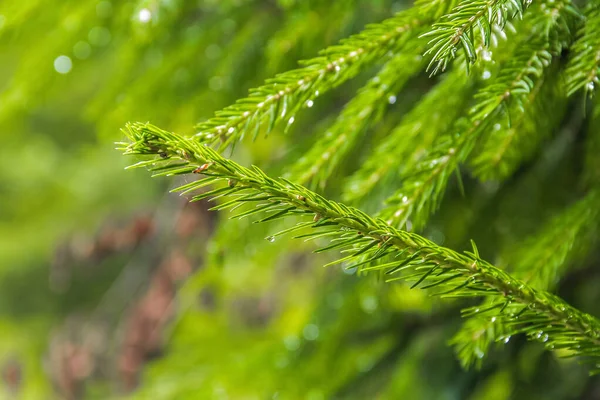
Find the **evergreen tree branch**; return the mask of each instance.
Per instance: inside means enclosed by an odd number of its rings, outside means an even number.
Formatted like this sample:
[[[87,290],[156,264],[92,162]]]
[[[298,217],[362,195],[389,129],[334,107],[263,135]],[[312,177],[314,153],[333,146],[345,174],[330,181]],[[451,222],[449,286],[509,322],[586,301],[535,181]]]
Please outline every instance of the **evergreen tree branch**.
[[[309,151],[292,166],[290,174],[286,177],[301,184],[311,183],[323,186],[334,170],[353,148],[362,133],[369,127],[377,123],[382,117],[387,106],[392,102],[396,102],[396,95],[411,77],[419,72],[423,64],[421,53],[422,47],[417,45],[416,49],[398,54],[388,61],[377,75],[371,79],[345,107],[334,123],[320,139],[315,142]]]
[[[578,32],[578,36],[571,49],[571,57],[566,68],[566,82],[568,95],[571,95],[581,89],[584,88],[587,93],[594,93],[595,85],[599,84],[600,66],[600,5],[596,2],[590,2],[584,13],[585,19]]]
[[[497,123],[487,136],[484,146],[477,154],[472,164],[476,176],[483,180],[496,179],[504,179],[512,174],[522,162],[532,156],[541,141],[551,133],[554,126],[559,123],[565,110],[563,84],[559,81],[555,68],[544,73],[530,90],[528,95],[509,105],[508,110],[509,117],[507,121]],[[546,42],[549,55],[558,56],[562,50],[570,45],[573,27],[581,18],[580,12],[568,2],[561,2],[554,5],[541,4],[533,22],[533,33],[541,43]]]
[[[437,210],[444,194],[449,178],[459,165],[465,161],[481,137],[506,110],[523,113],[525,101],[550,64],[553,57],[559,55],[574,14],[569,2],[555,2],[552,9],[544,7],[542,11],[533,15],[530,26],[532,33],[522,41],[513,55],[502,67],[497,77],[489,84],[480,89],[475,96],[476,105],[471,108],[467,117],[459,120],[448,134],[441,136],[427,156],[407,172],[402,187],[387,200],[388,206],[380,213],[390,224],[404,226],[410,219],[415,229],[422,227],[430,215]],[[550,22],[556,30],[548,30]],[[539,27],[543,27],[543,32],[540,36]]]
[[[537,235],[531,237],[513,257],[515,261],[511,274],[539,290],[552,290],[567,268],[577,260],[585,257],[589,252],[593,243],[597,239],[595,233],[600,222],[600,190],[594,189],[583,198],[546,223]],[[474,364],[480,366],[484,355],[494,343],[505,341],[517,332],[513,331],[510,320],[502,315],[490,318],[472,317],[467,320],[451,341],[462,364],[466,368]],[[478,307],[485,308],[497,305],[497,299],[489,298]]]
[[[234,104],[216,113],[214,117],[195,126],[199,133],[195,135],[199,141],[206,142],[223,149],[250,133],[256,137],[265,123],[267,134],[277,122],[286,119],[289,125],[294,119],[296,112],[302,107],[311,107],[316,97],[352,78],[365,68],[380,59],[390,51],[397,52],[411,39],[420,32],[423,26],[431,20],[427,13],[428,7],[410,9],[399,13],[394,17],[380,23],[370,25],[360,33],[343,40],[338,44],[321,51],[318,57],[301,62],[302,67],[279,74],[266,81],[265,85],[255,89],[251,89],[248,97],[239,100]]]
[[[372,191],[376,184],[387,178],[393,173],[408,169],[413,166],[439,135],[446,131],[463,110],[473,86],[463,69],[459,68],[448,75],[433,89],[406,115],[398,126],[379,144],[357,172],[352,175],[345,186],[343,197],[345,201],[354,201],[365,196]],[[426,118],[426,126],[423,125]]]
[[[523,13],[532,1],[526,0],[463,0],[459,4],[432,26],[431,30],[421,36],[430,38],[430,47],[425,54],[433,56],[427,69],[431,69],[434,74],[445,69],[450,61],[456,57],[457,50],[462,47],[468,63],[474,63],[478,57],[474,38],[475,32],[479,32],[482,42],[487,47],[490,43],[494,26],[498,26],[502,30],[506,23],[517,16],[522,17]]]
[[[428,218],[439,206],[449,179],[460,163],[465,161],[481,136],[490,126],[507,106],[509,100],[518,101],[532,89],[535,82],[542,74],[551,57],[544,42],[525,42],[513,59],[509,60],[493,83],[482,88],[475,97],[479,101],[469,112],[469,116],[458,121],[449,133],[440,137],[429,154],[412,168],[405,173],[406,177],[400,189],[387,200],[388,206],[382,211],[382,215],[390,224],[404,226],[410,218],[415,229],[422,227]]]
[[[237,209],[246,205],[257,205],[235,215],[240,218],[256,214],[263,215],[262,222],[293,216],[315,216],[311,221],[305,221],[276,235],[302,230],[309,231],[296,237],[308,239],[331,238],[330,244],[317,250],[322,251],[337,249],[347,255],[334,263],[341,263],[364,270],[379,270],[391,276],[390,281],[401,279],[414,282],[413,287],[438,288],[436,294],[448,297],[478,297],[484,295],[497,297],[499,307],[492,309],[471,308],[465,311],[465,315],[502,315],[507,317],[512,331],[527,333],[531,339],[542,340],[548,348],[565,349],[587,361],[597,362],[600,355],[600,321],[593,317],[574,308],[555,295],[532,287],[481,259],[474,244],[472,252],[459,253],[440,246],[416,234],[399,230],[354,208],[329,200],[301,186],[286,180],[270,178],[257,167],[246,168],[224,158],[211,148],[147,124],[130,124],[125,130],[132,143],[121,144],[126,155],[159,155],[159,157],[138,163],[138,167],[147,166],[157,177],[196,173],[207,176],[176,189],[184,194],[217,184],[217,188],[194,196],[192,201],[207,198],[224,200],[213,209]],[[505,314],[505,309],[520,308],[518,313]],[[534,336],[542,328],[543,336]]]
[[[499,122],[494,125],[480,150],[476,152],[475,157],[471,162],[474,175],[483,181],[495,179],[503,180],[512,175],[517,168],[534,154],[540,144],[553,130],[561,120],[566,110],[562,85],[556,81],[556,74],[549,73],[537,82],[524,101],[524,111],[515,113],[516,115],[511,121]]]

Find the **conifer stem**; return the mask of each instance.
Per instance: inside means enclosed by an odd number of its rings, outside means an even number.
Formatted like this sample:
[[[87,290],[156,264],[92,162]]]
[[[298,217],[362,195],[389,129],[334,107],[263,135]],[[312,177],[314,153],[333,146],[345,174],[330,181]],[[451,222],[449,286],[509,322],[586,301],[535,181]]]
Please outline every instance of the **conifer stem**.
[[[533,288],[480,258],[475,248],[473,253],[460,254],[450,249],[442,247],[414,233],[398,230],[379,219],[375,219],[356,209],[329,200],[301,186],[284,180],[270,178],[258,168],[249,169],[223,157],[210,148],[147,124],[128,125],[128,134],[133,142],[125,147],[125,154],[164,154],[161,158],[152,161],[160,164],[172,159],[184,160],[184,164],[176,164],[177,173],[189,173],[194,172],[208,176],[213,182],[220,181],[235,182],[224,195],[246,190],[257,195],[266,195],[276,203],[286,207],[283,211],[278,211],[284,215],[292,209],[315,215],[315,220],[324,220],[346,232],[353,231],[361,237],[371,239],[380,246],[392,247],[407,260],[420,260],[420,264],[427,263],[430,267],[427,272],[420,275],[419,284],[435,272],[439,275],[450,272],[455,275],[452,279],[461,276],[466,286],[477,283],[488,289],[491,294],[505,298],[508,304],[519,303],[536,316],[544,316],[549,328],[555,329],[559,327],[564,335],[580,335],[593,345],[600,345],[600,322],[590,315],[577,310],[556,296]],[[150,165],[146,161],[140,165]]]

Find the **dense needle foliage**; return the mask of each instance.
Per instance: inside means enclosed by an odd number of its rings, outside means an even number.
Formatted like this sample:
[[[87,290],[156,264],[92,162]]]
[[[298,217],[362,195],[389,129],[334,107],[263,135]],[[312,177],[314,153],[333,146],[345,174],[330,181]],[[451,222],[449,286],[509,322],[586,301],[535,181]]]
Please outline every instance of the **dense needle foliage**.
[[[113,248],[127,240],[143,249],[127,266],[101,246],[105,282],[74,278],[34,304],[6,319],[6,343],[18,342],[19,326],[70,329],[68,358],[89,367],[79,375],[55,360],[56,348],[48,338],[31,335],[36,345],[4,346],[9,370],[16,361],[40,376],[34,385],[25,381],[5,391],[32,397],[54,392],[68,398],[103,396],[118,392],[141,398],[458,398],[595,398],[600,392],[600,311],[598,233],[600,221],[600,104],[595,100],[600,71],[600,2],[557,0],[417,0],[413,3],[385,1],[203,1],[65,2],[62,32],[44,38],[19,28],[43,4],[30,0],[26,9],[11,1],[0,14],[0,36],[7,37],[6,54],[21,54],[18,47],[39,40],[48,44],[25,56],[0,86],[0,122],[44,154],[45,135],[26,136],[37,129],[49,134],[69,164],[53,160],[54,175],[66,180],[72,169],[92,169],[72,183],[73,188],[90,185],[69,213],[53,207],[48,215],[80,214],[59,233],[95,228],[104,215],[157,205],[152,230],[139,222],[132,231],[153,240],[114,235]],[[94,126],[99,142],[90,147],[104,150],[112,140],[133,166],[149,170],[157,179],[151,181],[139,169],[123,173],[117,153],[86,158],[76,133],[87,124]],[[191,217],[160,210],[173,208],[176,194],[200,205],[203,230],[182,234]],[[48,122],[36,120],[45,112],[73,115],[74,126],[56,135]],[[139,331],[149,349],[139,354],[140,340],[131,329],[158,309],[167,310]],[[9,250],[24,241],[18,230],[2,225],[2,234],[14,234]],[[63,328],[74,314],[84,315],[80,328]],[[34,73],[41,60],[50,59],[55,70]],[[17,251],[5,250],[9,261],[27,264]],[[64,304],[23,317],[42,304]],[[101,331],[109,340],[90,339],[89,329]],[[36,362],[23,359],[45,356],[44,374]],[[54,82],[58,73],[72,80],[67,84]],[[6,272],[6,286],[18,279]],[[4,297],[18,296],[6,287]],[[73,54],[58,56],[68,46]],[[168,296],[168,306],[155,299]]]

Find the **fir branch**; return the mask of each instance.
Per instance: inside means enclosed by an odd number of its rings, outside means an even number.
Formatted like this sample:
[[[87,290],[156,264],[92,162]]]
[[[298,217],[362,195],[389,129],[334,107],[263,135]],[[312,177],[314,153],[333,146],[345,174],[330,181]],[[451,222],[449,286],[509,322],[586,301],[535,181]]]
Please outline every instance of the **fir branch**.
[[[421,228],[428,218],[439,206],[449,179],[460,163],[465,161],[481,136],[506,107],[509,101],[519,101],[531,91],[535,82],[542,75],[552,56],[547,49],[547,43],[543,41],[526,41],[511,60],[507,62],[494,82],[480,89],[475,97],[479,101],[469,112],[469,116],[458,121],[449,133],[439,138],[431,152],[412,168],[405,173],[406,178],[401,188],[387,200],[388,206],[382,211],[382,215],[390,224],[404,226],[411,218],[414,228]]]
[[[577,260],[584,258],[591,248],[600,219],[600,190],[592,190],[585,197],[545,224],[538,234],[526,241],[518,252],[511,257],[515,259],[515,264],[511,270],[512,275],[527,282],[527,284],[540,290],[551,290],[567,268]],[[472,365],[480,366],[484,355],[494,343],[505,341],[517,332],[513,331],[510,319],[500,316],[483,318],[476,316],[466,321],[451,341],[462,364],[466,368]],[[497,299],[489,298],[478,307],[485,308],[497,305]]]
[[[510,121],[496,123],[490,131],[482,147],[471,162],[474,175],[483,181],[495,179],[503,180],[512,175],[521,164],[535,153],[539,145],[552,131],[560,121],[566,111],[562,86],[557,83],[553,74],[549,73],[537,82],[534,87],[524,100],[523,112],[517,112],[515,117]]]
[[[262,126],[267,123],[266,132],[271,131],[277,122],[286,119],[289,126],[294,120],[296,112],[302,107],[311,107],[316,97],[352,78],[365,68],[380,59],[390,51],[395,52],[402,48],[406,42],[415,37],[429,20],[425,9],[416,8],[401,12],[392,18],[377,24],[370,25],[360,33],[343,40],[338,44],[321,51],[318,57],[301,62],[302,67],[279,74],[266,81],[265,85],[255,89],[251,89],[248,97],[239,100],[234,104],[216,113],[215,117],[196,126],[199,133],[195,135],[200,141],[209,143],[223,149],[249,133],[256,137],[259,133]]]
[[[483,180],[496,179],[504,179],[512,174],[523,161],[531,157],[538,147],[539,143],[552,132],[552,128],[559,123],[565,110],[563,87],[556,74],[556,68],[544,72],[533,86],[525,89],[529,93],[508,104],[507,111],[509,117],[506,121],[497,123],[487,136],[484,146],[478,153],[472,164],[476,176]],[[551,5],[543,4],[536,11],[532,21],[534,40],[547,45],[546,59],[541,60],[546,64],[533,67],[539,69],[548,65],[552,57],[560,54],[562,50],[570,45],[573,27],[582,18],[577,9],[568,2],[563,1]]]
[[[365,196],[372,191],[376,184],[392,174],[401,170],[410,169],[440,134],[446,131],[463,110],[473,86],[464,71],[459,68],[448,75],[433,89],[406,115],[398,126],[380,143],[355,174],[350,177],[345,187],[343,197],[345,201],[354,201]],[[426,126],[423,119],[427,121]],[[394,157],[389,156],[394,153]]]
[[[391,225],[404,226],[410,219],[415,229],[422,227],[430,215],[438,208],[450,177],[460,164],[465,161],[481,137],[506,110],[522,113],[525,101],[550,64],[552,57],[560,54],[564,40],[562,35],[568,34],[568,28],[574,12],[567,1],[555,2],[553,8],[543,8],[543,12],[535,14],[530,22],[531,34],[522,41],[513,55],[502,67],[497,77],[489,84],[481,88],[475,96],[476,105],[471,108],[467,117],[459,120],[447,135],[440,137],[430,153],[416,165],[405,173],[406,178],[398,191],[387,199],[388,206],[380,213]],[[551,21],[557,30],[547,30]],[[544,28],[542,34],[538,30],[539,26]]]
[[[484,359],[490,348],[494,344],[508,344],[512,336],[506,331],[507,325],[504,320],[503,315],[485,316],[479,316],[467,318],[463,323],[460,330],[453,336],[449,343],[453,347],[457,357],[461,365],[464,369],[468,369],[472,367],[481,368]],[[482,303],[481,307],[496,309],[504,305],[493,300]],[[508,311],[512,313],[519,313],[517,308]]]
[[[546,37],[541,37],[534,35],[522,41],[513,56],[502,68],[498,77],[490,84],[482,88],[475,97],[477,104],[470,110],[470,119],[477,121],[489,120],[489,116],[507,109],[510,105],[513,109],[524,110],[524,103],[535,86],[536,82],[541,78],[552,61],[552,57],[560,54],[560,49],[555,42],[548,42]]]
[[[477,30],[485,47],[489,46],[494,26],[503,29],[506,23],[517,16],[522,17],[524,11],[530,4],[532,0],[463,0],[448,14],[442,17],[438,22],[434,23],[430,31],[421,36],[430,38],[430,47],[425,55],[433,55],[427,70],[431,69],[434,74],[445,69],[449,62],[456,57],[457,51],[462,46],[468,63],[474,63],[478,57],[474,37]]]
[[[459,253],[440,246],[416,234],[399,230],[354,208],[327,199],[287,180],[271,178],[256,167],[249,169],[224,158],[211,148],[147,124],[127,125],[126,133],[132,142],[121,144],[126,155],[161,155],[135,165],[148,167],[155,175],[166,176],[196,173],[207,177],[175,189],[187,194],[217,183],[217,188],[194,196],[192,201],[207,198],[224,200],[213,209],[237,209],[246,205],[257,205],[239,212],[236,217],[240,218],[256,214],[264,216],[259,222],[294,216],[314,216],[311,221],[302,222],[280,234],[303,230],[309,231],[296,237],[311,239],[331,237],[331,244],[317,251],[337,249],[347,256],[335,262],[366,270],[380,270],[390,276],[390,281],[401,279],[414,282],[413,287],[437,288],[436,294],[448,297],[478,297],[484,295],[497,297],[499,306],[493,309],[472,308],[465,311],[465,315],[502,315],[506,317],[512,332],[523,332],[545,343],[548,348],[566,349],[583,360],[597,362],[600,355],[600,321],[595,318],[572,307],[556,296],[532,287],[481,259],[475,246],[472,252]],[[519,313],[506,314],[504,310],[519,308]],[[540,330],[543,335],[535,337]]]
[[[353,148],[360,136],[368,127],[376,124],[382,117],[388,105],[396,101],[396,95],[411,77],[420,71],[422,66],[421,47],[417,44],[416,49],[398,54],[388,61],[378,74],[370,80],[346,106],[334,123],[321,138],[314,143],[310,150],[291,167],[291,173],[285,177],[301,184],[311,183],[323,186],[334,170]]]
[[[595,86],[599,83],[600,65],[600,5],[596,2],[590,2],[584,13],[585,19],[578,32],[578,37],[571,48],[571,52],[572,56],[569,60],[565,73],[567,89],[568,94],[571,95],[584,87],[586,92],[590,94],[594,92]]]

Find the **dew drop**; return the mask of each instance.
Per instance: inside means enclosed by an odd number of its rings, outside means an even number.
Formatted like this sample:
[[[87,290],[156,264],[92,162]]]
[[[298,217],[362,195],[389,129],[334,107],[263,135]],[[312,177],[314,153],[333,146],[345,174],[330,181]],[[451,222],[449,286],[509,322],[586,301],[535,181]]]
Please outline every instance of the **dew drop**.
[[[285,346],[287,350],[292,351],[298,350],[300,346],[300,340],[297,336],[293,335],[285,337],[284,340],[284,346]]]
[[[391,95],[388,99],[389,104],[395,104],[397,100],[397,97],[395,95]]]
[[[264,239],[272,243],[275,241],[275,237],[273,236],[269,236]]]
[[[376,297],[372,296],[367,296],[361,299],[361,307],[366,313],[370,314],[376,311],[378,307],[378,301]]]
[[[511,337],[509,336],[508,336],[504,338],[503,342],[506,344],[509,342]]]
[[[595,87],[595,85],[593,81],[591,81],[586,84],[586,90],[589,91],[593,91]]]
[[[97,46],[101,46],[99,47],[106,46],[111,40],[111,33],[107,28],[99,26],[91,28],[88,34],[88,40],[92,45]]]
[[[477,347],[476,347],[474,351],[476,356],[480,359],[482,359],[485,355],[485,354],[482,350]]]
[[[319,336],[320,331],[318,326],[314,324],[309,324],[304,327],[303,331],[303,335],[306,340],[311,341],[316,340]]]
[[[490,78],[491,76],[491,72],[487,70],[485,70],[482,75],[482,79],[486,80]]]
[[[76,58],[81,59],[81,60],[86,59],[91,55],[92,49],[90,45],[87,42],[83,41],[79,41],[79,42],[75,44],[73,48],[73,52]]]
[[[58,73],[62,74],[66,74],[70,72],[72,68],[72,63],[71,59],[67,56],[65,55],[61,55],[54,60],[54,68]]]
[[[209,88],[213,91],[220,91],[224,86],[224,81],[222,77],[218,76],[214,76],[210,78],[209,83]]]
[[[357,274],[358,268],[356,267],[348,267],[342,266],[342,272],[347,275],[354,275],[356,272]]]
[[[213,43],[206,47],[205,52],[206,57],[210,60],[215,60],[219,58],[222,52],[221,47],[218,45]]]
[[[293,116],[289,118],[288,123],[290,125],[294,123],[295,119]]]
[[[491,61],[492,59],[492,52],[486,49],[482,49],[484,50],[481,52],[482,59],[486,61]]]
[[[313,100],[309,100],[306,102],[306,106],[310,108],[314,105],[314,104]]]
[[[138,14],[138,18],[140,22],[145,23],[149,22],[151,20],[152,16],[152,15],[149,9],[145,8],[141,10],[140,10]]]

